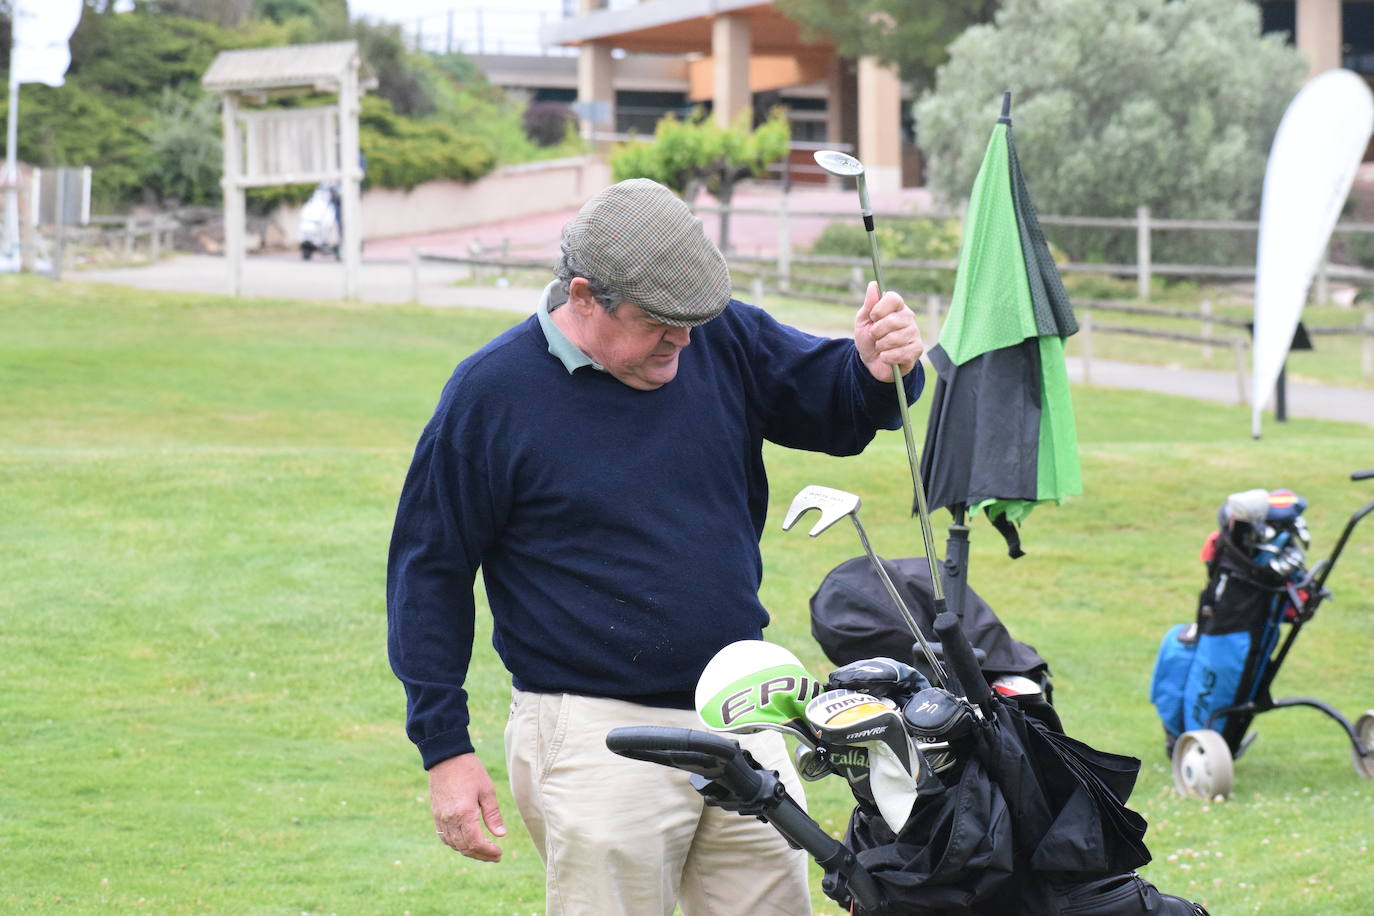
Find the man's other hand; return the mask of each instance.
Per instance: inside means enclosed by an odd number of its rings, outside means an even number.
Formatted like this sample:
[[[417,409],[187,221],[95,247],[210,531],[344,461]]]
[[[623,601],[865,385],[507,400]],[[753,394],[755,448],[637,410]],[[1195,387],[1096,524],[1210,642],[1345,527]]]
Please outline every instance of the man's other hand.
[[[446,844],[466,856],[481,861],[495,862],[500,860],[501,850],[485,833],[483,827],[495,837],[505,837],[506,829],[497,802],[494,786],[484,766],[475,754],[470,753],[453,757],[438,763],[429,770],[431,807],[437,832]]]

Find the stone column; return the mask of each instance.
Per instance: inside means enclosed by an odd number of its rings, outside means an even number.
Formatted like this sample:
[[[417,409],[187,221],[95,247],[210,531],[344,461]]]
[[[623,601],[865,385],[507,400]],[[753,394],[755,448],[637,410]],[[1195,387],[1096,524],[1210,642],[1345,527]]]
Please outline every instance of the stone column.
[[[1342,66],[1342,0],[1295,0],[1295,43],[1309,64],[1309,78]]]
[[[588,41],[580,46],[577,69],[578,109],[581,135],[591,142],[596,133],[614,133],[616,126],[614,68],[611,45],[602,42]],[[606,7],[606,0],[578,0],[579,14],[586,15]]]
[[[896,67],[882,66],[874,57],[862,57],[858,63],[858,103],[859,115],[857,155],[863,163],[868,187],[872,194],[895,193],[901,189],[901,84]]]
[[[594,139],[595,134],[614,132],[616,124],[614,81],[614,62],[609,45],[597,42],[586,42],[581,45],[578,61],[578,111],[582,136],[590,141]]]
[[[748,18],[738,15],[717,16],[712,22],[712,54],[714,70],[713,109],[716,123],[727,127],[740,112],[752,110],[752,99],[749,80],[749,65],[751,54],[751,30]]]

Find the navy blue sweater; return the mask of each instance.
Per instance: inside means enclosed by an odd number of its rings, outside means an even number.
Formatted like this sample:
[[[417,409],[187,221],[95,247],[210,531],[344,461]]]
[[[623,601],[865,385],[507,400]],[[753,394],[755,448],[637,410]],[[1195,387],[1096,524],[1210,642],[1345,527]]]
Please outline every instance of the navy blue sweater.
[[[388,643],[392,666],[407,693],[407,730],[427,766],[472,749],[464,684],[474,639],[474,577],[480,566],[494,623],[493,644],[520,690],[614,697],[650,705],[691,708],[696,680],[709,658],[730,641],[760,637],[768,618],[757,596],[763,572],[759,547],[768,501],[762,442],[847,456],[861,451],[879,428],[897,429],[900,420],[893,385],[872,378],[850,340],[817,338],[779,324],[762,310],[733,300],[721,316],[694,330],[674,380],[653,391],[635,390],[590,366],[571,374],[553,354],[535,316],[501,335],[456,367],[419,442],[399,500],[388,566]],[[919,370],[906,378],[913,401],[923,384]]]

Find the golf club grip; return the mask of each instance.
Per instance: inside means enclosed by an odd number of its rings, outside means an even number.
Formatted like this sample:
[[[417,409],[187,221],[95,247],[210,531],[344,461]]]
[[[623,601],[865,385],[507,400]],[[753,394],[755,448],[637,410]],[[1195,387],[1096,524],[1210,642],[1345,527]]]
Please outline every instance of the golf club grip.
[[[1353,472],[1350,476],[1352,481],[1356,481],[1374,478],[1374,468]]]
[[[947,611],[937,616],[934,623],[935,632],[940,637],[945,657],[966,698],[971,702],[987,710],[991,706],[992,695],[968,640],[961,627],[957,615]]]

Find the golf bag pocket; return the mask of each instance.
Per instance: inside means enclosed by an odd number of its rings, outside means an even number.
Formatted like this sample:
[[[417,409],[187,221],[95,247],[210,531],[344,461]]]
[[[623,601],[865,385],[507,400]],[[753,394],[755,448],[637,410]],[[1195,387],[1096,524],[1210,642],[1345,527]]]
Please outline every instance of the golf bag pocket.
[[[1209,724],[1208,720],[1216,710],[1246,702],[1253,698],[1266,661],[1278,635],[1276,594],[1281,578],[1259,569],[1236,570],[1229,557],[1222,557],[1218,572],[1202,595],[1196,652],[1184,689],[1183,725],[1185,730],[1209,728],[1220,733],[1226,728],[1227,717],[1221,715]]]
[[[1209,719],[1215,710],[1234,705],[1238,700],[1252,643],[1252,635],[1248,630],[1221,634],[1203,634],[1198,637],[1195,654],[1184,685],[1183,720],[1184,731],[1207,728],[1220,732],[1224,728],[1225,716],[1209,723]]]
[[[1185,688],[1197,649],[1196,626],[1191,624],[1177,624],[1168,631],[1160,645],[1151,680],[1150,697],[1168,735],[1175,738],[1186,730],[1184,726],[1184,706]]]
[[[1194,916],[1208,912],[1199,905],[1175,896],[1160,893],[1154,885],[1133,873],[1129,873],[1058,889],[1056,896],[1057,912],[1066,916],[1129,916],[1134,913],[1143,916]]]

